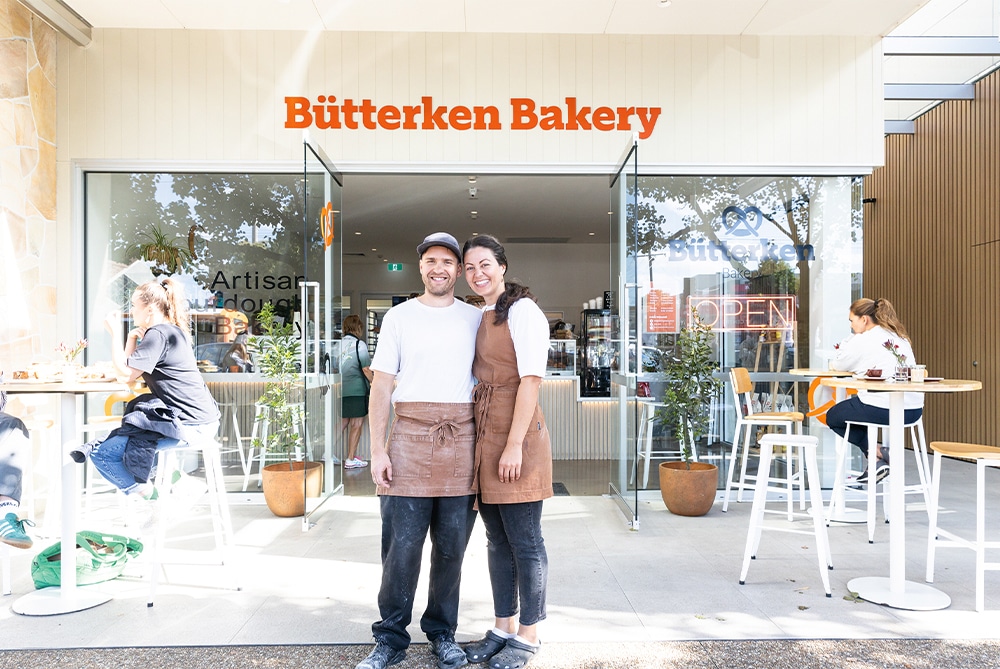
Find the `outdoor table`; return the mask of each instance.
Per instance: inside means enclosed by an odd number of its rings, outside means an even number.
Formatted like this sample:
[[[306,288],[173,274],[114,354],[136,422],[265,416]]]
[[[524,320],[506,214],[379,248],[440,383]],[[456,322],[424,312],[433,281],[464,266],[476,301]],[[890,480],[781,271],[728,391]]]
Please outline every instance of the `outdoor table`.
[[[92,587],[78,588],[76,582],[76,561],[65,556],[76,556],[76,526],[79,466],[68,456],[69,450],[82,443],[78,430],[77,409],[77,397],[89,393],[107,393],[125,390],[129,387],[124,383],[105,381],[46,382],[30,380],[7,380],[0,388],[10,394],[59,394],[60,401],[61,450],[60,454],[61,482],[61,550],[63,558],[61,562],[60,587],[37,590],[22,596],[12,604],[12,611],[26,615],[51,615],[85,610],[109,601],[111,596]]]
[[[847,507],[845,497],[845,487],[835,484],[828,511],[828,519],[833,522],[853,524],[867,523],[867,511],[860,509]],[[829,378],[850,377],[854,374],[849,371],[834,370],[828,369],[797,368],[789,370],[789,373],[794,375],[813,378]],[[838,387],[833,389],[835,402],[840,402],[846,398],[846,388]],[[844,457],[850,457],[848,452]]]
[[[896,608],[912,610],[935,610],[948,607],[951,601],[948,595],[926,584],[905,580],[905,519],[904,468],[905,458],[904,435],[904,392],[944,393],[981,390],[981,381],[944,379],[940,381],[915,383],[851,378],[823,378],[821,384],[836,388],[888,392],[890,401],[889,416],[889,445],[890,463],[889,486],[890,507],[894,513],[894,522],[890,522],[889,541],[890,546],[889,565],[890,577],[861,577],[850,580],[847,587],[862,599]]]

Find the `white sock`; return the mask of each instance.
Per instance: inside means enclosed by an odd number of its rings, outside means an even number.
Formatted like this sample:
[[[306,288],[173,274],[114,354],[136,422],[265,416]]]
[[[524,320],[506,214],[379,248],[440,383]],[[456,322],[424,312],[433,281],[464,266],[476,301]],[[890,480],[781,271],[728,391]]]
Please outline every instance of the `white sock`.
[[[513,639],[514,638],[523,644],[531,647],[536,648],[540,646],[540,642],[532,642],[524,638],[519,635],[514,635]]]
[[[7,512],[16,511],[19,509],[19,503],[16,501],[11,499],[11,500],[0,501],[0,513],[5,515]]]
[[[500,629],[496,627],[493,628],[493,633],[498,636],[505,639],[513,638],[517,634],[507,632]]]

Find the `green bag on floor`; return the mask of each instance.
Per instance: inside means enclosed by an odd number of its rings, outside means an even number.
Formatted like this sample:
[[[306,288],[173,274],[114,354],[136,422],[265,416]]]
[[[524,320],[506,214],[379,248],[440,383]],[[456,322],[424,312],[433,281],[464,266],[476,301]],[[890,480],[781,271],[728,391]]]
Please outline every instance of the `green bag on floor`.
[[[102,582],[116,578],[122,573],[129,559],[139,555],[143,548],[142,544],[134,539],[120,535],[84,530],[77,533],[76,568],[77,585],[88,585]],[[36,589],[60,586],[61,556],[61,543],[55,543],[42,551],[32,559],[31,573]]]

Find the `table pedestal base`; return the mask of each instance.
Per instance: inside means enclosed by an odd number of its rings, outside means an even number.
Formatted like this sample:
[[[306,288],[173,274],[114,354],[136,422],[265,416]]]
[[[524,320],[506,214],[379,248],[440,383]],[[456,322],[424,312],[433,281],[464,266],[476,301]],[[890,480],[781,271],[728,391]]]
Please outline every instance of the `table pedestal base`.
[[[904,581],[904,591],[900,593],[890,592],[890,577],[859,577],[848,582],[848,589],[864,600],[900,609],[926,611],[943,609],[950,606],[951,600],[948,595],[926,584],[909,581]]]
[[[80,611],[98,606],[111,600],[112,595],[88,588],[75,588],[72,593],[66,595],[57,587],[50,587],[23,595],[12,604],[12,610],[16,613],[32,616],[40,616],[53,615]]]
[[[830,515],[829,520],[831,522],[850,524],[859,524],[867,522],[867,513],[865,510],[841,506],[833,510]]]

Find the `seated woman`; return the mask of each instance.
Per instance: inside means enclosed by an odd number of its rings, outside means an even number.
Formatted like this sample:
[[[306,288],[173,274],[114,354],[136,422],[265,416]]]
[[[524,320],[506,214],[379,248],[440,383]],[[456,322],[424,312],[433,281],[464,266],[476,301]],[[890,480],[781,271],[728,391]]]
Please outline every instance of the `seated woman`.
[[[0,542],[22,549],[32,548],[33,542],[24,527],[35,525],[31,520],[19,518],[19,509],[21,498],[24,467],[31,461],[31,443],[27,428],[20,419],[3,411],[6,403],[6,394],[0,391]]]
[[[155,497],[151,478],[156,450],[177,446],[178,440],[194,444],[215,438],[219,425],[220,411],[199,372],[190,342],[190,326],[186,300],[181,285],[171,278],[147,282],[137,287],[132,297],[132,318],[136,327],[129,332],[123,348],[120,332],[121,315],[110,316],[106,324],[112,335],[112,360],[121,373],[127,375],[130,385],[142,376],[152,396],[142,395],[130,402],[122,426],[101,442],[90,445],[78,453],[88,453],[96,469],[109,481],[128,494],[137,494],[148,499]],[[80,462],[83,455],[70,454]]]
[[[862,298],[851,304],[849,313],[852,335],[839,344],[833,369],[861,374],[870,369],[881,369],[885,375],[891,375],[897,364],[897,355],[904,358],[910,365],[916,362],[910,340],[891,303],[883,298],[876,299]],[[856,394],[836,404],[826,413],[827,424],[837,435],[845,436],[848,422],[863,422],[889,426],[889,398],[887,394],[862,390]],[[904,416],[906,425],[917,421],[922,415],[923,393],[904,393]],[[858,447],[868,459],[869,454],[868,429],[857,425],[847,436],[848,441]],[[888,450],[876,444],[875,483],[879,482],[889,474]],[[871,472],[870,464],[866,470],[855,482],[861,484],[868,483]]]
[[[253,366],[251,357],[246,344],[247,338],[247,334],[243,333],[237,336],[233,343],[223,357],[221,361],[221,371],[238,372],[253,372]]]

